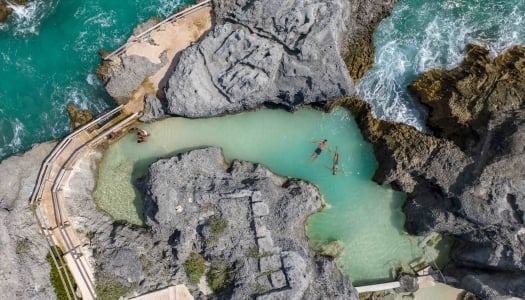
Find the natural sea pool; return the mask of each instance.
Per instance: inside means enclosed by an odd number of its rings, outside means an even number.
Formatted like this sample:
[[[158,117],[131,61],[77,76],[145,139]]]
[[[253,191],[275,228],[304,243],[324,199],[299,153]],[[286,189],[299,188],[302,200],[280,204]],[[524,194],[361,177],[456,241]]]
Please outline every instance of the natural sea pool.
[[[227,161],[238,159],[261,163],[279,175],[304,179],[318,186],[328,206],[322,212],[312,215],[307,222],[306,228],[310,243],[315,248],[338,240],[344,247],[344,253],[337,259],[340,266],[354,281],[356,285],[386,281],[392,279],[392,271],[422,257],[436,259],[438,252],[434,247],[419,247],[420,238],[410,236],[402,230],[405,219],[401,209],[406,197],[403,193],[395,192],[387,186],[380,186],[370,180],[377,166],[371,145],[365,142],[353,118],[347,110],[339,108],[328,114],[312,109],[304,109],[294,113],[277,110],[263,110],[216,118],[193,120],[181,118],[170,118],[140,127],[151,133],[146,143],[138,144],[131,133],[108,148],[101,163],[97,187],[94,196],[98,206],[109,213],[116,219],[142,225],[142,206],[139,194],[132,184],[136,179],[146,174],[148,166],[159,158],[207,146],[220,146]],[[327,138],[330,148],[338,147],[340,154],[340,168],[347,173],[333,176],[330,170],[332,155],[325,150],[315,162],[308,160],[316,146],[310,142]],[[438,247],[448,249],[448,241],[442,241]],[[440,261],[446,256],[446,251],[441,251]]]

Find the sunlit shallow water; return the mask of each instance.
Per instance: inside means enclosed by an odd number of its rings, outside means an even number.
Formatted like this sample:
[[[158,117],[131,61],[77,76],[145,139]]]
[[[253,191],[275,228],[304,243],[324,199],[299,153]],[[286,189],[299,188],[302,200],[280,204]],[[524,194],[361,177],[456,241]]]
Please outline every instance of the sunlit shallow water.
[[[317,247],[337,240],[343,244],[345,251],[338,261],[343,270],[358,284],[390,280],[392,270],[423,256],[435,254],[432,248],[425,252],[417,245],[420,240],[403,232],[404,216],[401,210],[404,200],[404,194],[392,190],[388,187],[379,186],[370,180],[377,164],[373,156],[372,146],[364,141],[353,119],[345,109],[337,109],[329,114],[307,109],[294,113],[277,110],[264,110],[219,118],[192,120],[180,118],[172,118],[141,127],[151,133],[147,143],[137,144],[134,135],[130,134],[111,146],[105,153],[100,169],[97,189],[94,194],[97,204],[115,218],[138,224],[142,223],[142,202],[131,182],[146,174],[148,166],[159,158],[206,146],[221,146],[227,160],[239,159],[261,163],[280,175],[305,179],[317,185],[328,205],[326,209],[310,218],[307,224],[307,232],[312,246]],[[310,163],[309,158],[316,146],[310,142],[327,138],[331,148],[339,147],[340,167],[346,174],[332,175],[329,169],[332,161],[331,153],[324,151],[316,161]]]

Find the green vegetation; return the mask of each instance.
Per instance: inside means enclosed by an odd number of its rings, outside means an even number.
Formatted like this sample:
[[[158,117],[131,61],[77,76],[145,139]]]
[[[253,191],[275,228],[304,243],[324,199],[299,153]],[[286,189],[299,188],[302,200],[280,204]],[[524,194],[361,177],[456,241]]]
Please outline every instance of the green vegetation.
[[[189,257],[184,263],[184,268],[188,278],[191,283],[196,284],[197,284],[205,272],[205,267],[206,269],[205,262],[206,262],[204,258],[199,254],[194,252],[192,252]]]
[[[226,222],[222,217],[218,216],[213,216],[209,219],[208,224],[209,228],[210,226],[211,232],[215,235],[219,235],[223,233],[226,226]]]
[[[52,246],[49,253],[47,254],[46,258],[49,263],[51,268],[50,273],[50,280],[53,287],[57,296],[57,300],[68,299],[68,295],[74,295],[76,288],[76,284],[71,273],[67,267],[62,265],[60,258],[64,255],[60,248],[56,246]],[[64,276],[65,285],[63,284],[57,267],[54,262],[53,257],[55,258],[63,272],[62,274],[66,273],[72,282],[73,290],[70,289],[66,276]]]
[[[88,231],[86,234],[86,238],[88,239],[90,244],[91,244],[93,237],[94,239],[95,234],[96,233],[92,231]]]
[[[97,299],[102,300],[113,300],[118,299],[123,296],[127,295],[134,287],[129,287],[122,284],[111,274],[106,273],[96,278],[96,289]]]
[[[232,274],[234,271],[227,260],[219,259],[212,261],[210,269],[207,280],[209,286],[213,292],[217,293],[228,289],[231,285],[234,276]]]
[[[205,242],[206,247],[209,247],[215,244],[219,240],[220,236],[224,231],[226,227],[226,220],[222,218],[222,217],[218,215],[213,215],[208,221],[207,226],[209,227],[211,234],[211,236],[206,239]]]
[[[20,255],[29,253],[30,248],[30,244],[29,240],[25,239],[17,242],[16,250],[16,254]]]

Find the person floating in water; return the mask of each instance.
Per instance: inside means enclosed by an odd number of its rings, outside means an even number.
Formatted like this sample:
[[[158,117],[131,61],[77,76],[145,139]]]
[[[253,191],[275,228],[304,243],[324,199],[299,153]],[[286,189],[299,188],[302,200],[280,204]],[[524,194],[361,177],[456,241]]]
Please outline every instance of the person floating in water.
[[[131,132],[136,132],[137,138],[137,143],[142,143],[146,142],[146,140],[145,138],[150,135],[148,132],[142,129],[135,127],[132,128],[128,131]]]
[[[315,141],[311,143],[317,144],[317,148],[314,151],[310,157],[310,161],[314,161],[322,152],[326,147],[330,152],[330,150],[328,147],[327,139],[325,139],[321,141]]]
[[[346,173],[345,171],[338,168],[339,158],[339,153],[337,145],[336,148],[333,158],[333,164],[331,168],[329,167],[326,168],[331,169],[333,175],[335,176],[338,172],[342,173],[346,175]]]

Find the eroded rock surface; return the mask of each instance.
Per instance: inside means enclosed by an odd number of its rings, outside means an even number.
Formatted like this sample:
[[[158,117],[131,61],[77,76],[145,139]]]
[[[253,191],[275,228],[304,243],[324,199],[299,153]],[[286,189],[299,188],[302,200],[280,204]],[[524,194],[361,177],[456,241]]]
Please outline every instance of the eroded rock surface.
[[[51,142],[34,146],[31,150],[25,153],[5,159],[0,165],[0,173],[4,175],[0,177],[0,292],[3,299],[56,299],[55,293],[49,278],[50,266],[46,259],[48,251],[47,244],[44,238],[40,235],[29,205],[29,201],[41,163],[54,147],[55,143]]]
[[[179,62],[169,80],[166,95],[168,102],[167,113],[192,117],[208,117],[251,109],[267,104],[293,108],[298,105],[325,102],[339,97],[355,94],[352,81],[339,54],[341,46],[342,35],[348,28],[349,10],[349,2],[345,0],[330,1],[297,0],[283,1],[230,1],[214,0],[215,27],[201,42],[185,50],[182,54]]]
[[[148,175],[142,183],[145,194],[145,209],[146,221],[156,235],[169,242],[175,260],[179,265],[188,259],[191,253],[199,253],[210,263],[221,261],[226,264],[230,277],[221,294],[231,299],[273,299],[277,298],[288,299],[344,299],[355,298],[356,294],[351,285],[336,267],[332,259],[320,257],[308,248],[305,233],[305,223],[307,216],[321,209],[321,196],[314,186],[299,180],[288,180],[277,176],[261,165],[236,161],[228,168],[219,148],[208,148],[161,160],[152,165]]]
[[[500,296],[525,296],[525,121],[525,48],[516,45],[492,61],[487,50],[477,46],[470,46],[463,65],[450,71],[434,70],[423,75],[412,84],[411,88],[430,109],[429,128],[434,130],[435,136],[425,135],[406,125],[373,119],[369,113],[369,106],[356,99],[346,99],[347,105],[353,112],[366,138],[372,142],[380,167],[373,177],[378,183],[392,183],[395,187],[408,193],[408,199],[404,209],[407,216],[406,229],[413,234],[423,234],[436,231],[452,237],[455,241],[451,254],[452,261],[445,270],[445,274],[455,279],[458,286],[476,293],[483,298],[495,299]]]

